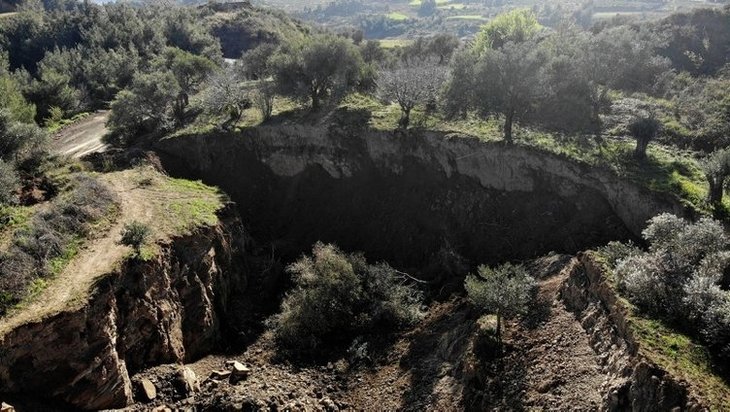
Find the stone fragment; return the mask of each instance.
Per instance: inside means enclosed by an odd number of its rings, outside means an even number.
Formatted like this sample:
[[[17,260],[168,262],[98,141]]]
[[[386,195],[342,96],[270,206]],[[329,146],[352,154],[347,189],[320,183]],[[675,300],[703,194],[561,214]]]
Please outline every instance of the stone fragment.
[[[249,375],[251,371],[248,367],[239,362],[235,361],[229,364],[231,374],[229,381],[231,384],[235,384],[242,380],[246,379]]]
[[[145,378],[140,381],[140,385],[141,393],[143,397],[143,401],[148,402],[154,400],[157,396],[157,390],[154,384],[149,380],[149,379]]]
[[[231,373],[234,375],[238,377],[246,377],[250,374],[251,370],[246,366],[239,362],[234,362],[231,366]]]
[[[211,379],[220,380],[224,380],[230,377],[232,373],[232,371],[228,370],[216,370],[212,372],[211,373],[210,377]]]
[[[3,401],[0,405],[0,412],[15,412],[15,408],[11,405],[4,402]]]
[[[197,378],[195,374],[190,368],[186,367],[181,367],[178,371],[176,376],[175,385],[179,392],[181,392],[183,396],[187,396],[196,392],[199,391],[199,384]]]

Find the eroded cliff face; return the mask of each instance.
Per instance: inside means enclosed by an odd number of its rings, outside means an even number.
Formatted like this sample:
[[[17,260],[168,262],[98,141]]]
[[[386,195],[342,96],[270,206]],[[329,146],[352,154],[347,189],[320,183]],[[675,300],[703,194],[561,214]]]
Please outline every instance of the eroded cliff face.
[[[567,307],[572,310],[590,338],[591,345],[596,353],[600,355],[601,367],[610,377],[604,389],[602,410],[611,411],[666,411],[671,410],[694,411],[708,410],[687,386],[686,382],[679,381],[666,371],[641,355],[640,349],[627,323],[626,309],[608,282],[605,270],[591,253],[582,253],[572,260],[566,268],[568,275],[566,282],[561,286],[561,298]]]
[[[422,269],[437,264],[434,257],[455,252],[476,264],[535,257],[551,251],[571,253],[613,240],[637,237],[648,219],[660,212],[686,213],[677,198],[656,193],[621,179],[607,171],[597,170],[564,158],[520,146],[481,142],[477,139],[432,132],[378,132],[358,127],[273,125],[249,129],[235,135],[200,135],[176,137],[159,142],[158,149],[167,167],[176,174],[199,178],[223,188],[236,201],[256,240],[271,241],[282,252],[297,255],[318,240],[333,242],[348,250],[364,250],[372,259],[385,259],[397,266]]]
[[[208,353],[220,343],[225,326],[227,302],[231,295],[244,287],[246,279],[240,263],[242,244],[245,238],[237,213],[230,207],[220,212],[221,221],[217,226],[200,228],[188,235],[174,239],[161,246],[159,253],[150,261],[126,260],[116,272],[100,278],[87,303],[77,310],[65,311],[36,323],[23,325],[0,337],[0,391],[20,399],[45,399],[55,405],[66,404],[75,409],[97,409],[123,407],[133,402],[130,376],[141,369],[153,365],[188,361]]]

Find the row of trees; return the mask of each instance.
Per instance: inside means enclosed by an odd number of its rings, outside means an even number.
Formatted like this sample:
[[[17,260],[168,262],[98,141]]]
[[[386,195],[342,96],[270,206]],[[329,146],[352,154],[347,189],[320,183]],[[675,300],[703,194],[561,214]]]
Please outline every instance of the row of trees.
[[[221,63],[221,49],[219,41],[201,21],[206,13],[202,9],[150,6],[141,8],[123,4],[110,3],[102,6],[91,3],[50,1],[43,4],[38,1],[27,0],[17,15],[4,20],[0,26],[0,49],[7,51],[10,69],[20,85],[24,96],[37,107],[36,121],[40,123],[50,116],[51,109],[61,110],[66,117],[81,111],[106,107],[116,94],[131,85],[136,72],[154,70],[151,66],[167,47],[174,47],[195,55],[209,59],[217,64]]]
[[[47,134],[34,123],[36,111],[35,106],[27,101],[22,94],[22,86],[18,83],[9,70],[6,56],[0,54],[0,206],[14,203],[17,199],[21,173],[32,173],[37,164],[37,160],[45,154],[48,140]]]
[[[609,90],[649,91],[668,67],[667,62],[655,55],[657,41],[650,33],[628,27],[613,28],[595,35],[569,27],[547,35],[528,10],[517,10],[498,17],[485,26],[474,44],[457,50],[459,43],[453,36],[442,35],[420,40],[401,50],[392,60],[374,43],[368,42],[358,47],[345,39],[326,35],[316,36],[295,44],[284,45],[277,50],[254,51],[243,59],[256,77],[272,77],[278,94],[310,101],[315,111],[326,98],[338,98],[352,90],[375,91],[385,100],[398,103],[402,110],[401,127],[409,126],[411,111],[417,106],[443,110],[446,116],[457,117],[473,112],[485,117],[500,116],[504,121],[504,139],[512,141],[514,122],[533,123],[548,129],[566,132],[588,132],[600,137],[602,130],[600,114],[609,107]],[[644,120],[632,128],[639,141],[637,157],[644,157],[647,137],[656,135],[657,130],[648,130],[646,126],[658,126],[654,121]]]

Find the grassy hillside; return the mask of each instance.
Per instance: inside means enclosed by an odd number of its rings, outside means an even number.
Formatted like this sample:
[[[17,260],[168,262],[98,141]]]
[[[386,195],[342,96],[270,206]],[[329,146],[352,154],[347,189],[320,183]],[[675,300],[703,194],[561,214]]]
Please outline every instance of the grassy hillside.
[[[58,175],[68,182],[53,200],[28,207],[19,206],[2,209],[8,223],[0,231],[3,254],[21,263],[27,260],[27,256],[45,256],[43,261],[35,263],[37,270],[41,264],[45,269],[3,277],[3,281],[15,280],[11,288],[4,288],[4,310],[10,310],[9,319],[37,318],[50,311],[60,309],[73,302],[83,301],[95,279],[112,271],[122,259],[133,255],[131,249],[120,244],[122,229],[126,223],[137,222],[149,228],[151,236],[142,248],[139,258],[149,259],[156,255],[158,243],[189,233],[198,227],[215,225],[218,221],[217,212],[223,206],[225,199],[217,190],[201,183],[167,177],[149,167],[144,166],[133,169],[103,174],[76,171]],[[6,258],[1,269],[6,272],[19,266],[8,267]],[[67,220],[71,227],[66,229]]]

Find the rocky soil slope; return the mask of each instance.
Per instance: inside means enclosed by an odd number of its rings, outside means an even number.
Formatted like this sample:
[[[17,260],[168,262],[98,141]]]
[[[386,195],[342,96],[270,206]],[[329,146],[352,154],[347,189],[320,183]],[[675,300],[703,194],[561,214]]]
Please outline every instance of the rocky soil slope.
[[[621,411],[706,410],[688,387],[645,359],[638,351],[621,315],[623,309],[606,287],[602,271],[590,255],[582,254],[575,258],[559,255],[539,259],[531,265],[532,273],[540,279],[538,295],[528,315],[507,325],[504,358],[498,358],[483,338],[489,318],[480,317],[459,299],[432,305],[427,318],[415,328],[400,335],[383,337],[367,349],[367,356],[353,353],[320,365],[300,365],[287,362],[278,357],[270,334],[263,333],[241,353],[209,356],[185,366],[195,373],[199,387],[188,390],[178,383],[184,367],[173,365],[149,369],[134,377],[135,382],[150,381],[156,388],[154,400],[141,393],[134,410],[194,408],[200,410],[288,410],[292,411],[385,410],[423,411],[488,410]]]
[[[92,241],[95,245],[81,252],[47,289],[26,306],[0,320],[0,396],[22,405],[31,402],[30,410],[53,408],[92,409],[122,407],[134,401],[130,376],[143,368],[162,363],[189,361],[208,353],[220,344],[230,295],[245,285],[246,278],[240,260],[244,233],[236,211],[230,207],[218,209],[216,223],[204,224],[191,214],[200,212],[202,202],[209,201],[214,209],[218,207],[214,195],[150,172],[127,171],[108,175],[115,191],[126,199],[122,204],[121,221]],[[122,224],[133,217],[151,225],[160,240],[151,256],[145,259],[129,258],[129,250],[116,244]],[[126,201],[137,195],[142,196],[131,205]],[[137,187],[137,178],[145,183]]]

